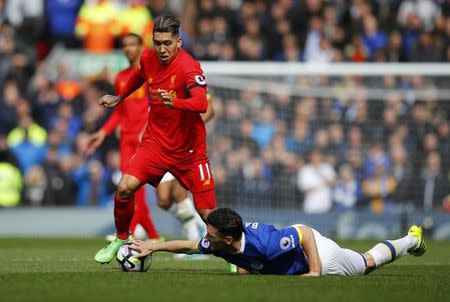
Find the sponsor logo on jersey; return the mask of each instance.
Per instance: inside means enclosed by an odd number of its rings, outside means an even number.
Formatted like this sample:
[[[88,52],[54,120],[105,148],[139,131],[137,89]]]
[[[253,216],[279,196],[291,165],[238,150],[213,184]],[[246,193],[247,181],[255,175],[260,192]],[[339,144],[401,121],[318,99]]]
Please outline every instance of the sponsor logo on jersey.
[[[288,237],[282,237],[280,241],[280,247],[283,251],[284,250],[288,249],[291,243],[291,239]]]
[[[196,83],[202,86],[206,85],[206,80],[204,76],[202,75],[195,75],[194,80],[195,78]]]
[[[208,179],[203,182],[203,186],[209,186],[211,183],[210,179]]]

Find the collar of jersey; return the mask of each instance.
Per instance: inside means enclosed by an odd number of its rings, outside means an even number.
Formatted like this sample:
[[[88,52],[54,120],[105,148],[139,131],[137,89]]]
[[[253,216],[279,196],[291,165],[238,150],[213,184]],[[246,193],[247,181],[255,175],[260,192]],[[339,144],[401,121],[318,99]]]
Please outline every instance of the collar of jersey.
[[[242,254],[244,252],[245,248],[245,244],[246,242],[245,238],[245,234],[246,233],[242,232],[242,235],[240,243],[241,243],[240,249],[237,253],[236,251],[237,254]]]

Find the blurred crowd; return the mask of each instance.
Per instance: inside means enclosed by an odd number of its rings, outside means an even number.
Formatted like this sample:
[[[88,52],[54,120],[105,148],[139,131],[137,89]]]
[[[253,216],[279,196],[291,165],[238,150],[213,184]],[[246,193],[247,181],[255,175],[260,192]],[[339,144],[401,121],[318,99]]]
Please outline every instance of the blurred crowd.
[[[340,0],[332,1],[308,0],[199,0],[195,1],[137,0],[0,0],[0,206],[33,205],[107,206],[120,177],[116,135],[110,136],[96,154],[86,159],[83,153],[88,135],[98,129],[111,113],[97,106],[97,98],[106,93],[113,93],[109,73],[86,79],[70,79],[65,62],[60,62],[51,78],[46,72],[46,58],[56,44],[97,54],[107,53],[120,47],[120,37],[130,31],[142,35],[147,46],[151,46],[152,20],[160,14],[175,14],[181,19],[183,44],[199,60],[264,60],[318,62],[447,62],[450,57],[450,1],[415,0],[391,1]],[[377,212],[394,210],[407,202],[422,210],[449,208],[449,100],[437,101],[432,95],[390,94],[379,100],[369,102],[365,88],[375,84],[356,78],[319,78],[301,77],[293,80],[300,86],[311,87],[324,84],[339,88],[342,92],[334,98],[293,97],[288,93],[266,94],[253,89],[231,90],[210,86],[217,117],[208,127],[210,156],[217,185],[219,203],[223,205],[247,204],[253,206],[284,207],[302,207],[309,213],[319,213],[337,209],[364,208]],[[422,88],[435,80],[418,77],[383,77],[376,86],[388,88]]]

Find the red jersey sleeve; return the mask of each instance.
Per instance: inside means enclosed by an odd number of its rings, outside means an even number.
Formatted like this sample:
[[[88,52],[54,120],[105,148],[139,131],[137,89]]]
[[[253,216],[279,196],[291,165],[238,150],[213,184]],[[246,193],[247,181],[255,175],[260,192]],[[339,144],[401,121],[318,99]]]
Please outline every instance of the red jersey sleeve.
[[[207,94],[206,96],[207,87],[206,80],[204,76],[199,62],[193,59],[185,62],[185,70],[184,74],[185,80],[185,84],[192,98],[184,99],[174,98],[173,101],[175,109],[197,112],[198,113],[202,113],[206,112],[208,105]]]
[[[115,108],[114,108],[112,113],[108,119],[104,124],[101,129],[105,132],[106,135],[110,135],[116,128],[120,123],[121,121],[121,116],[120,109],[122,104],[120,104]],[[119,85],[119,76],[116,76],[114,84],[114,90],[117,96],[119,93],[120,88]]]
[[[136,90],[142,86],[146,80],[145,69],[145,65],[148,60],[148,50],[144,50],[141,55],[140,60],[140,68],[132,73],[129,77],[126,83],[119,92],[118,94],[122,99],[123,100],[126,98]]]

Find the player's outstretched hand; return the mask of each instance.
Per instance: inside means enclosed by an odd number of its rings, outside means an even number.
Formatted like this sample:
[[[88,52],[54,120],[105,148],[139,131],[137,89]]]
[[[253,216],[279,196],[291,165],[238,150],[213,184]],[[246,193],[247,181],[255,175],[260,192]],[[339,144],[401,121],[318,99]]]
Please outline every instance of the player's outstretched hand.
[[[106,134],[105,133],[101,128],[100,130],[91,135],[89,138],[86,149],[84,152],[84,156],[88,156],[95,152],[95,151],[102,143],[105,138]]]
[[[121,101],[122,100],[121,97],[117,96],[109,95],[105,95],[99,99],[99,105],[104,108],[112,108],[118,105]]]
[[[132,241],[130,247],[132,249],[140,253],[139,255],[136,255],[137,258],[146,256],[152,254],[154,250],[153,247],[153,243],[136,240],[138,241]]]

